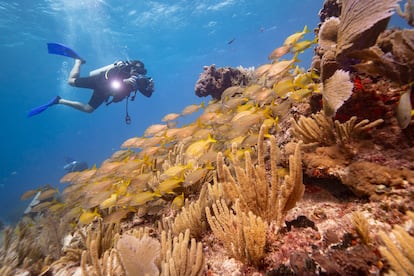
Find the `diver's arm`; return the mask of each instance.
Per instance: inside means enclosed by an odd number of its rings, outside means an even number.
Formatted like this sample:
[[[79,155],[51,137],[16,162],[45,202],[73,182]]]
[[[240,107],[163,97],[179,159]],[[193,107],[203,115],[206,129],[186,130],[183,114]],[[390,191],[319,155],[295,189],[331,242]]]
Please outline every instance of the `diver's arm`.
[[[132,92],[133,91],[134,91],[138,89],[138,82],[137,84],[138,77],[136,75],[132,75],[132,76],[126,79],[123,79],[123,83],[129,86],[130,86]]]
[[[132,90],[130,91],[134,91],[138,90],[144,95],[147,97],[151,96],[154,90],[154,83],[152,79],[152,78],[146,76],[141,74],[136,74],[138,75],[133,74],[130,78],[126,79],[123,80],[124,83],[130,86]]]

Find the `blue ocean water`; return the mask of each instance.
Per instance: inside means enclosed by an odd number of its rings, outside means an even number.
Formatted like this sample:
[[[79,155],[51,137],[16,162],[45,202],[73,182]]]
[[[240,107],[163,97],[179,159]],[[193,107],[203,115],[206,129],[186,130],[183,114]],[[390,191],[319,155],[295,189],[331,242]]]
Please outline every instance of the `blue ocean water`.
[[[179,112],[187,105],[210,100],[209,98],[198,98],[194,93],[194,85],[204,65],[257,67],[267,62],[267,56],[275,48],[281,45],[287,36],[302,29],[307,24],[311,30],[319,23],[318,12],[324,1],[307,0],[295,1],[269,0],[178,0],[172,1],[58,0],[21,1],[0,1],[0,53],[2,64],[0,79],[1,88],[0,177],[0,221],[12,223],[19,219],[28,203],[19,200],[23,192],[48,184],[63,190],[59,180],[64,174],[65,157],[69,157],[98,166],[120,148],[123,141],[134,136],[140,136],[149,125],[159,123],[164,115],[171,112]],[[129,113],[133,122],[129,125],[125,124],[125,101],[107,106],[103,105],[92,114],[86,114],[62,105],[54,106],[34,117],[28,119],[26,115],[31,108],[47,102],[56,95],[69,99],[87,102],[91,94],[90,90],[71,87],[65,83],[74,60],[66,57],[47,54],[46,42],[58,42],[71,46],[87,61],[82,67],[81,75],[86,75],[90,71],[118,60],[139,59],[145,63],[149,74],[155,81],[156,91],[150,99],[138,94],[134,102],[129,104]],[[301,57],[304,67],[309,65],[312,54],[312,50]]]

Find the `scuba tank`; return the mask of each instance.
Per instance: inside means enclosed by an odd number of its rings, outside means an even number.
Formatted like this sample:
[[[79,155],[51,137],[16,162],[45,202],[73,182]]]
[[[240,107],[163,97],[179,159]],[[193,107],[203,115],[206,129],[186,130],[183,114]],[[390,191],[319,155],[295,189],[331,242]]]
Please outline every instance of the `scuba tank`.
[[[103,67],[93,70],[94,71],[90,71],[89,76],[96,76],[102,73],[105,73],[105,78],[108,79],[108,72],[113,69],[117,67],[118,67],[124,63],[125,62],[119,61],[116,62]]]
[[[105,78],[108,79],[109,77],[109,72],[114,69],[115,69],[119,72],[124,72],[124,74],[129,75],[131,68],[135,73],[145,75],[148,71],[144,68],[144,64],[140,61],[118,61],[103,67],[94,70],[89,73],[89,76],[95,76],[99,75],[103,73],[105,74]]]

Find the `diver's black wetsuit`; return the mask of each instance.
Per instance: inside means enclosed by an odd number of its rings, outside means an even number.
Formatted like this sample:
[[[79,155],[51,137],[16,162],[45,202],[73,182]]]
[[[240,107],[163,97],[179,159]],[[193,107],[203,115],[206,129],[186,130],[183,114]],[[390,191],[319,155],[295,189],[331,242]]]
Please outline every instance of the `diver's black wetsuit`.
[[[127,62],[123,62],[108,71],[105,71],[93,76],[85,77],[78,77],[74,82],[74,86],[84,88],[93,89],[93,93],[88,103],[92,108],[96,109],[104,102],[109,102],[109,97],[113,97],[110,102],[118,102],[127,97],[128,97],[131,92],[138,90],[147,97],[152,96],[153,88],[152,80],[145,76],[146,72],[143,62],[137,61],[133,63]],[[133,85],[126,83],[122,83],[123,79],[133,78],[137,84]],[[115,89],[110,85],[114,81],[118,81],[121,83],[120,87]]]

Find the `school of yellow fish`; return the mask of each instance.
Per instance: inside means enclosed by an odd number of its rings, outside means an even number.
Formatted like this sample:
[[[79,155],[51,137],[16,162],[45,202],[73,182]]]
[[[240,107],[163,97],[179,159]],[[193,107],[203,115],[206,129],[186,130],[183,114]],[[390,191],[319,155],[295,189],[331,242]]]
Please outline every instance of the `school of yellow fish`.
[[[67,184],[60,194],[56,189],[41,190],[42,200],[36,212],[46,211],[59,212],[68,221],[72,221],[74,226],[89,224],[97,217],[101,217],[108,222],[117,222],[126,217],[129,212],[135,212],[144,207],[146,212],[156,212],[158,206],[169,206],[174,209],[181,208],[189,194],[199,190],[201,186],[214,172],[217,153],[221,152],[228,158],[232,158],[231,149],[232,142],[239,146],[236,155],[242,157],[245,150],[253,152],[257,142],[258,133],[261,125],[265,123],[270,131],[277,131],[279,118],[288,113],[292,102],[301,101],[313,93],[319,93],[318,76],[313,72],[307,72],[299,67],[298,55],[318,41],[302,39],[309,31],[306,25],[303,30],[288,37],[283,46],[275,49],[269,57],[270,63],[261,66],[255,70],[257,78],[252,85],[231,87],[224,91],[221,100],[213,100],[207,103],[195,104],[185,107],[181,112],[167,114],[161,119],[162,123],[149,126],[141,136],[128,139],[121,145],[121,149],[100,165],[81,172],[72,172],[65,175],[60,181]],[[199,116],[191,124],[177,126],[180,118],[198,112]],[[25,192],[21,199],[27,199],[36,194],[38,190]],[[290,59],[279,60],[287,54],[293,55]]]

